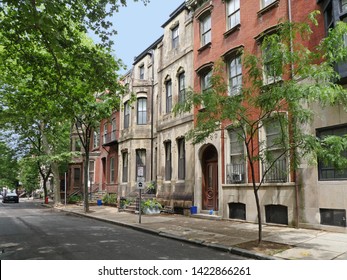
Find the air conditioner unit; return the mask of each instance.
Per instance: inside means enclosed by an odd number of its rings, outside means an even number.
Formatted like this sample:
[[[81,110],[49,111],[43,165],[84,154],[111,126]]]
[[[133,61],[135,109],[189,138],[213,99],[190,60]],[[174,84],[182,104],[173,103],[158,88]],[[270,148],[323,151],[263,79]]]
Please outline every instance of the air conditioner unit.
[[[243,180],[243,174],[235,173],[233,173],[232,176],[232,182],[242,182]]]

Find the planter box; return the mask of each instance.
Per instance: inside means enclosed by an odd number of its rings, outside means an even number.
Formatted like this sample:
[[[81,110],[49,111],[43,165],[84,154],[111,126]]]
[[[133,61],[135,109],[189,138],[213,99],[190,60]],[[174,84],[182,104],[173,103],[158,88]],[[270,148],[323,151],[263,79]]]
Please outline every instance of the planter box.
[[[147,215],[160,214],[160,210],[159,207],[146,207],[143,209],[143,213]]]

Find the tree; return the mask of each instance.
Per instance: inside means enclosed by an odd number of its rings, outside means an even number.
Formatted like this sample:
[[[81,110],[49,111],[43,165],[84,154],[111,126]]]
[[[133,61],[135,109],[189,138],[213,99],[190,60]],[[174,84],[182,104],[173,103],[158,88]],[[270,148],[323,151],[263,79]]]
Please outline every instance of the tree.
[[[347,100],[347,90],[335,82],[339,79],[338,75],[334,70],[335,63],[346,59],[346,46],[342,43],[343,35],[347,33],[347,29],[344,23],[338,24],[320,44],[313,50],[306,47],[304,42],[308,41],[312,31],[310,23],[317,24],[315,17],[318,11],[309,15],[310,21],[302,23],[288,22],[281,22],[279,28],[275,34],[264,36],[261,45],[262,55],[248,53],[246,49],[242,54],[243,72],[242,78],[243,82],[240,90],[231,94],[228,89],[228,84],[225,79],[226,65],[221,61],[215,64],[211,80],[211,89],[202,93],[189,92],[186,104],[178,104],[175,109],[176,113],[189,110],[194,106],[199,109],[196,115],[196,126],[188,133],[188,138],[192,139],[194,144],[203,142],[217,130],[230,129],[245,148],[245,156],[243,160],[249,171],[248,177],[253,187],[258,217],[258,242],[262,242],[262,220],[259,190],[265,182],[278,181],[286,181],[289,173],[295,171],[302,157],[316,155],[322,148],[321,142],[312,135],[305,134],[303,126],[309,124],[313,115],[309,103],[317,102],[324,106],[333,105]],[[264,131],[267,137],[259,138],[259,131]]]
[[[109,36],[115,33],[107,17],[118,11],[120,5],[126,5],[126,0],[96,1],[76,0],[50,1],[13,1],[9,0],[0,2],[0,52],[1,70],[0,81],[2,98],[1,111],[1,118],[7,124],[18,124],[17,131],[25,131],[38,124],[40,128],[39,138],[43,149],[48,156],[54,157],[51,140],[55,138],[50,133],[67,121],[85,120],[89,115],[95,117],[95,110],[105,112],[106,104],[116,104],[112,102],[105,102],[104,105],[95,104],[96,97],[100,92],[109,91],[107,100],[119,98],[114,94],[120,90],[116,73],[122,65],[121,60],[115,60],[111,53],[112,41]],[[101,44],[95,45],[85,36],[86,30],[91,30],[101,37]],[[56,198],[58,199],[59,182],[58,167],[53,160],[52,171],[56,180]],[[88,151],[89,140],[87,135],[85,139],[86,151]],[[88,132],[92,125],[93,121],[86,125]],[[141,1],[146,4],[147,0]],[[91,113],[85,112],[90,109]]]
[[[19,180],[21,183],[24,189],[27,194],[28,195],[32,194],[35,190],[39,189],[40,185],[39,184],[39,178],[37,166],[37,163],[34,158],[28,157],[26,158],[22,158],[19,162],[19,170],[20,168],[19,176]]]
[[[16,183],[18,179],[18,165],[14,150],[11,149],[6,143],[1,140],[0,143],[0,186],[7,186],[11,188],[12,190],[15,186],[16,188]]]

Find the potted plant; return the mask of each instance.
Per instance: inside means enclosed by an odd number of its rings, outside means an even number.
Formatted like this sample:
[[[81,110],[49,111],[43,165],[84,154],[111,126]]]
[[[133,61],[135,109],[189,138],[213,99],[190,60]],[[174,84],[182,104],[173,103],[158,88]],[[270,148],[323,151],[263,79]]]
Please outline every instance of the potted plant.
[[[142,212],[145,214],[159,214],[162,208],[162,205],[154,199],[147,199],[146,201],[142,201],[141,208]]]

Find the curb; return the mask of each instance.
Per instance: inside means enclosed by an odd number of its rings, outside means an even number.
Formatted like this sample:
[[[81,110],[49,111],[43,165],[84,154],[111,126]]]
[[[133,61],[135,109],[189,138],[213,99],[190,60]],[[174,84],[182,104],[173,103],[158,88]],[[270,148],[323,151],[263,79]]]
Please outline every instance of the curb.
[[[197,245],[206,247],[225,252],[229,252],[229,253],[241,256],[248,258],[252,258],[258,260],[281,260],[278,258],[258,253],[240,248],[234,247],[227,247],[223,245],[218,244],[208,243],[203,240],[193,239],[189,239],[172,234],[156,230],[145,228],[138,225],[134,225],[98,217],[95,217],[87,214],[74,212],[75,211],[71,211],[64,209],[56,208],[51,205],[42,205],[45,207],[50,207],[58,211],[69,213],[78,216],[85,217],[113,224],[120,226],[131,228],[135,230],[176,240],[183,242]]]

